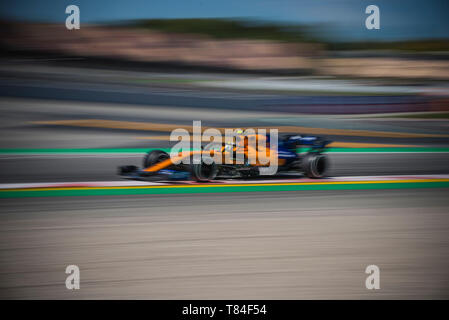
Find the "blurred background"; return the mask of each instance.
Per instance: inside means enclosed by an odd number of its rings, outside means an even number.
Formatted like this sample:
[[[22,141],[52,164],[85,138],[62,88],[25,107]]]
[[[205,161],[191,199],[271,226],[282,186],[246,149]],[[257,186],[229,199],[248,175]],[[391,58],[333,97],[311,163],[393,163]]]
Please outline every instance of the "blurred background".
[[[32,183],[66,183],[83,186],[85,182],[115,182],[117,165],[140,165],[143,154],[150,148],[168,148],[171,130],[192,125],[192,120],[201,120],[204,127],[235,127],[278,128],[280,132],[320,135],[330,139],[331,177],[430,176],[449,174],[449,1],[280,0],[214,1],[151,0],[105,1],[17,0],[0,2],[0,181],[4,188],[15,188]],[[365,265],[381,263],[389,283],[375,298],[447,298],[449,231],[447,188],[408,190],[359,190],[249,193],[168,196],[66,197],[2,199],[0,298],[286,298],[373,298],[363,286]],[[85,289],[73,294],[63,287],[65,265],[80,264]],[[367,30],[365,9],[374,3],[380,9],[380,29]],[[80,29],[66,29],[66,8],[76,4],[80,10]]]
[[[323,129],[306,131],[329,135],[341,142],[387,143],[408,146],[434,146],[448,142],[441,134],[447,134],[446,121],[448,114],[449,47],[448,4],[444,1],[419,2],[377,1],[380,12],[380,29],[368,30],[365,26],[367,1],[283,1],[214,2],[151,1],[99,1],[44,1],[37,3],[22,1],[1,5],[1,78],[0,95],[12,103],[18,99],[62,101],[71,106],[70,102],[142,105],[162,106],[167,113],[173,107],[183,108],[176,116],[170,114],[166,120],[173,125],[193,120],[189,108],[200,108],[201,120],[212,126],[297,126],[301,132],[310,127]],[[137,117],[124,110],[94,112],[93,106],[89,115],[73,110],[63,113],[50,111],[41,116],[22,110],[28,125],[20,128],[20,132],[40,126],[45,131],[56,125],[79,127],[81,123],[64,121],[90,119],[128,121],[143,120],[161,122],[163,117],[141,113]],[[17,134],[13,146],[9,138],[0,142],[3,148],[63,146],[67,147],[135,147],[147,145],[148,141],[113,140],[117,142],[79,141],[58,136],[41,138],[39,133],[29,135]],[[414,141],[406,141],[396,134],[378,137],[342,132],[335,137],[332,129],[352,130],[367,129],[378,131],[414,133]],[[80,29],[67,30],[65,23],[67,18],[66,7],[73,4],[80,8]],[[206,115],[211,110],[232,110],[271,113],[264,117],[255,113],[245,116],[227,113],[228,119]],[[8,116],[18,110],[2,103],[5,121],[12,124]],[[113,130],[119,123],[102,124]],[[335,143],[334,147],[361,146]],[[91,122],[88,127],[99,127],[99,123]],[[161,131],[145,130],[160,136]],[[350,115],[342,120],[341,115]]]

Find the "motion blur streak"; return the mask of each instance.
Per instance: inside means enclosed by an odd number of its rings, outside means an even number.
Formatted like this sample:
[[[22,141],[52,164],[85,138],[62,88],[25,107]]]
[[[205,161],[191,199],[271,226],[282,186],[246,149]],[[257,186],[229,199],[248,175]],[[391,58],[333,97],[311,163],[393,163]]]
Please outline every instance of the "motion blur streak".
[[[118,7],[105,0],[80,1],[81,29],[66,30],[64,2],[45,0],[34,2],[19,0],[2,5],[0,46],[0,299],[257,299],[449,299],[449,33],[446,4],[436,0],[405,5],[379,0],[381,22],[378,31],[365,29],[365,2],[353,1],[246,1],[234,6],[224,1],[130,1]],[[296,171],[269,177],[248,177],[258,173],[250,170],[245,179],[218,179],[200,183],[187,179],[191,166],[176,177],[183,181],[138,181],[121,179],[116,171],[138,173],[147,151],[170,151],[169,133],[175,128],[191,129],[193,121],[201,121],[202,128],[277,128],[294,161],[284,163]],[[310,145],[293,146],[285,135],[299,136],[296,141],[312,141],[309,135],[318,136],[315,152],[331,140],[326,152],[330,165],[324,179],[305,179],[303,154]],[[66,290],[66,266],[75,264],[80,270],[80,290]],[[365,268],[374,264],[380,268],[380,290],[367,290]],[[320,161],[305,162],[311,169],[328,167],[321,154]],[[160,19],[173,15],[185,19]]]

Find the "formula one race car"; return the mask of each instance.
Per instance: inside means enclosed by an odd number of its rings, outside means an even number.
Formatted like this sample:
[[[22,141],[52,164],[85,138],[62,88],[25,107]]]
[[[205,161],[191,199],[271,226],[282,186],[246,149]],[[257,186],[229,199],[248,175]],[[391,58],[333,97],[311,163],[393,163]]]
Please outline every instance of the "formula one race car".
[[[237,137],[235,141],[226,143],[210,143],[196,151],[180,152],[173,156],[161,150],[155,150],[148,152],[144,158],[142,170],[135,166],[119,166],[119,174],[124,177],[130,179],[151,181],[160,180],[188,180],[193,178],[197,181],[202,182],[218,179],[235,178],[250,178],[263,175],[263,169],[271,164],[262,164],[258,161],[249,161],[251,156],[257,152],[261,152],[268,157],[272,156],[276,157],[276,169],[275,174],[290,173],[301,173],[310,178],[324,178],[328,165],[327,157],[322,152],[330,142],[314,136],[286,135],[279,139],[275,150],[271,147],[269,135],[254,135],[257,150],[253,150],[253,144],[249,143],[250,136]],[[212,156],[221,161],[204,161],[202,157],[207,155],[210,160]],[[192,160],[195,155],[199,155],[201,160],[196,162]],[[264,141],[261,146],[259,141]]]

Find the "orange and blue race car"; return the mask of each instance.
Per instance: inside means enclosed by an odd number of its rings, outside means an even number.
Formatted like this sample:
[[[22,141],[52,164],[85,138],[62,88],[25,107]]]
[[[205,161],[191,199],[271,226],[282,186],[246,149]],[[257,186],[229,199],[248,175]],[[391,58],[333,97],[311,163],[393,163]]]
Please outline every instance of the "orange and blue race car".
[[[265,159],[277,160],[274,174],[280,174],[291,173],[302,174],[310,178],[320,178],[324,177],[329,166],[328,158],[323,153],[326,147],[331,142],[318,137],[312,136],[290,135],[282,136],[275,145],[270,142],[270,135],[256,135],[250,136],[239,136],[231,142],[217,143],[213,142],[201,147],[201,150],[192,150],[169,154],[162,150],[153,150],[147,153],[143,160],[143,169],[131,165],[119,167],[119,175],[129,179],[152,181],[163,180],[189,180],[193,179],[200,182],[210,181],[216,179],[252,178],[264,175],[264,168],[270,167],[270,161],[262,163],[259,159],[254,159],[254,155],[264,154]],[[195,162],[194,157],[201,159]],[[254,140],[256,144],[249,143]]]

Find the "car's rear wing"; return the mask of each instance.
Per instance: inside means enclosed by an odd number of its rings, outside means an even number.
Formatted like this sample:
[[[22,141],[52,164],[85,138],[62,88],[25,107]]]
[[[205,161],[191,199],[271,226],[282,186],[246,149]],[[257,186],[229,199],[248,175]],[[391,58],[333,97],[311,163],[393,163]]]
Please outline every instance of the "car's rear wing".
[[[326,140],[320,137],[312,136],[293,135],[288,137],[288,142],[293,144],[300,145],[309,146],[314,149],[324,149],[327,145],[331,143],[331,141],[330,140]]]

